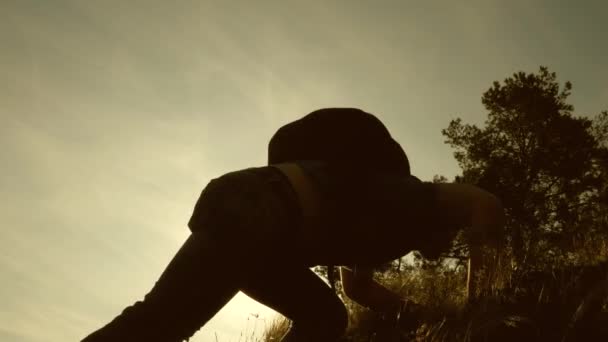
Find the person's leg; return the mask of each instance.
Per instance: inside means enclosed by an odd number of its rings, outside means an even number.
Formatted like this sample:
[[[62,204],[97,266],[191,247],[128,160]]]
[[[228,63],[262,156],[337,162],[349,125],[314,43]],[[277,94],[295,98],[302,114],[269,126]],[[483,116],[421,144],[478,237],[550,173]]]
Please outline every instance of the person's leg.
[[[255,178],[263,181],[259,185],[251,184],[256,182],[241,183],[241,189],[246,188],[247,195],[239,199],[251,204],[236,205],[232,208],[246,207],[254,209],[249,215],[258,225],[240,225],[244,229],[239,233],[247,237],[239,240],[247,245],[234,247],[251,251],[247,259],[255,258],[259,262],[253,263],[249,262],[250,267],[245,270],[240,288],[244,293],[263,304],[283,314],[292,320],[292,327],[287,335],[283,337],[282,342],[311,341],[325,342],[334,341],[344,333],[348,321],[346,309],[341,301],[327,285],[305,265],[309,256],[301,250],[301,246],[297,238],[301,220],[301,214],[296,195],[289,181],[279,170],[272,168],[257,168],[249,171],[260,176]],[[238,184],[243,179],[239,178],[229,183]],[[229,173],[228,178],[239,176]]]
[[[293,265],[286,263],[267,265],[263,268],[253,270],[255,276],[249,277],[247,282],[240,288],[244,293],[259,302],[275,310],[291,320],[291,328],[283,338],[280,342],[333,342],[338,340],[344,333],[348,323],[348,317],[346,309],[343,303],[333,290],[313,272],[305,266]]]
[[[235,295],[248,274],[247,269],[255,268],[278,255],[288,258],[286,245],[291,233],[287,230],[291,223],[297,204],[292,202],[289,186],[277,171],[271,168],[255,168],[229,173],[209,183],[201,195],[189,224],[192,233],[167,267],[155,285],[143,300],[126,309],[109,324],[85,338],[83,342],[135,341],[158,342],[179,342],[190,337]]]
[[[233,255],[226,253],[226,249],[201,231],[190,235],[158,280],[150,292],[140,301],[125,309],[119,316],[102,328],[85,338],[82,342],[137,341],[180,342],[190,337],[211,318],[238,292],[239,274],[234,270],[235,260]]]

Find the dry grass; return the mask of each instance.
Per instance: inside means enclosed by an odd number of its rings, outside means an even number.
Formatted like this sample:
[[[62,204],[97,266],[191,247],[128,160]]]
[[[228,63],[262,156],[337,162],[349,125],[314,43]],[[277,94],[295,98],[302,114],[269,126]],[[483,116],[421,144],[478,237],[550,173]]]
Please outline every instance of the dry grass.
[[[266,342],[278,342],[282,336],[286,333],[289,326],[289,321],[285,318],[279,317],[273,320],[266,330],[261,341]]]
[[[387,272],[377,275],[377,280],[402,295],[423,305],[424,309],[420,312],[416,322],[406,322],[401,327],[388,326],[379,315],[364,308],[351,301],[339,291],[350,314],[349,326],[343,341],[361,342],[430,341],[461,341],[465,342],[484,341],[608,341],[608,312],[606,302],[608,291],[608,262],[596,262],[595,264],[568,266],[542,271],[527,272],[514,277],[510,274],[502,278],[503,282],[493,287],[494,291],[476,303],[465,305],[464,296],[465,272],[461,269],[448,269],[441,267],[416,268],[411,266],[405,271],[398,273]],[[287,328],[288,320],[278,319],[266,331],[263,342],[278,341]]]

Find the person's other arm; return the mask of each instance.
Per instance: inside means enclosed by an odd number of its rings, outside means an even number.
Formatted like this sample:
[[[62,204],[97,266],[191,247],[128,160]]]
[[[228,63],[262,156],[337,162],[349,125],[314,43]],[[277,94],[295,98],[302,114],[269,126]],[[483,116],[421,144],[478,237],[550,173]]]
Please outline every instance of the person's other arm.
[[[402,297],[373,280],[373,269],[359,267],[352,269],[345,267],[340,267],[340,274],[344,292],[348,297],[361,305],[377,312],[396,313],[399,311],[403,299]]]

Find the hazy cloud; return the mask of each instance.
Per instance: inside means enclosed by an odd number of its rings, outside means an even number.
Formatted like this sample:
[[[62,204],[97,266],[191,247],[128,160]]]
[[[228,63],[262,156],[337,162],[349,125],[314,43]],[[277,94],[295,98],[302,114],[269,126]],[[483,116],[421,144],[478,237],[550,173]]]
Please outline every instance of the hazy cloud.
[[[145,294],[188,234],[186,223],[199,192],[210,179],[228,171],[266,163],[266,142],[277,127],[317,108],[328,106],[357,106],[377,114],[408,152],[414,173],[425,180],[438,173],[452,178],[459,170],[439,131],[458,115],[468,122],[483,123],[484,115],[479,98],[495,79],[501,80],[517,70],[535,71],[541,63],[575,84],[573,102],[579,112],[594,114],[606,108],[608,71],[604,62],[608,49],[603,42],[606,4],[538,1],[532,2],[473,1],[466,4],[410,1],[225,2],[197,1],[58,1],[7,1],[0,3],[0,119],[1,200],[0,213],[0,303],[0,337],[1,341],[74,341],[114,317],[121,309]],[[240,295],[192,340],[212,341],[216,330],[225,341],[235,340],[252,322],[248,313],[261,311],[264,319],[272,320],[271,311]]]

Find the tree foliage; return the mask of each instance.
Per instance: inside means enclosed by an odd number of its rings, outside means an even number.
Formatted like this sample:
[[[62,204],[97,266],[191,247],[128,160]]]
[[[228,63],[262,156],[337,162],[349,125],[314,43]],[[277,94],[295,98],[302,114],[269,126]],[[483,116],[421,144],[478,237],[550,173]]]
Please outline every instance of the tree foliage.
[[[508,239],[517,264],[536,264],[549,258],[565,257],[576,241],[592,231],[605,233],[606,226],[592,224],[600,213],[600,203],[606,196],[607,167],[608,113],[603,111],[593,120],[572,115],[574,108],[567,101],[572,89],[570,81],[560,85],[554,72],[550,72],[547,67],[540,67],[538,73],[517,72],[502,82],[495,81],[482,97],[482,103],[489,113],[483,128],[463,123],[461,119],[452,120],[447,128],[442,131],[447,143],[456,149],[454,155],[463,171],[457,181],[475,184],[499,196],[502,200],[508,216]]]

